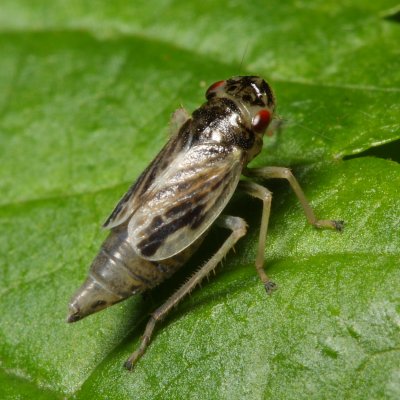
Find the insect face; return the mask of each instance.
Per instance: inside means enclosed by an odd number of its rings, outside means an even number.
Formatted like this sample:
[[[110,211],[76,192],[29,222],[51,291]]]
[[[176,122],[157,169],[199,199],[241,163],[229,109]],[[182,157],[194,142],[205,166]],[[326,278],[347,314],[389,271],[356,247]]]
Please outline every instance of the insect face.
[[[207,114],[215,116],[219,113],[224,115],[229,122],[220,125],[227,127],[222,135],[226,143],[233,143],[246,151],[245,158],[245,164],[253,158],[261,151],[263,138],[272,119],[275,107],[275,99],[271,88],[262,78],[255,76],[238,76],[229,79],[216,82],[209,87],[206,93],[207,102],[207,106],[200,111],[213,110]],[[210,125],[207,120],[208,126],[212,127],[215,136],[215,132],[222,131],[216,125],[219,121],[214,117],[214,125]],[[201,122],[207,119],[198,117],[197,121]],[[202,126],[201,131],[205,132]]]
[[[270,122],[275,108],[275,100],[271,87],[262,78],[255,76],[239,76],[225,80],[216,82],[210,86],[206,93],[206,97],[209,101],[214,98],[228,98],[233,99],[238,103],[247,109],[250,114],[250,119],[252,122],[252,127],[255,131],[264,133]]]

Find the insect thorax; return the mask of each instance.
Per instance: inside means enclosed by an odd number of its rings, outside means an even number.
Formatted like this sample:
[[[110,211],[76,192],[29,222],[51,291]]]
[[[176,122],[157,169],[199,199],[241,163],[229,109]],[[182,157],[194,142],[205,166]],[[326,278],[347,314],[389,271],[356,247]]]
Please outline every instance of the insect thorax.
[[[251,125],[242,108],[235,100],[225,97],[216,97],[211,99],[193,112],[192,116],[191,129],[193,134],[194,140],[198,142],[215,142],[229,147],[234,146],[243,151],[244,158],[247,162],[262,150],[262,135],[258,134],[251,129]]]

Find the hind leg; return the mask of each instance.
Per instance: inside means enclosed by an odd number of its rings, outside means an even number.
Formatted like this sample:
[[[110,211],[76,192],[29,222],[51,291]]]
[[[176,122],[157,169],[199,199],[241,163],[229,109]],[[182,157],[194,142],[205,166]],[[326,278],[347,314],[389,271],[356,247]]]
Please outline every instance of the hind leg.
[[[241,237],[245,235],[246,231],[246,224],[244,220],[238,217],[228,216],[222,216],[215,222],[221,227],[229,229],[233,232],[230,235],[219,249],[207,263],[202,267],[178,290],[159,308],[153,312],[147,324],[138,349],[129,357],[124,366],[130,371],[146,350],[151,340],[152,335],[157,322],[163,319],[171,310],[175,306],[201,282],[206,277],[215,269],[218,264]]]

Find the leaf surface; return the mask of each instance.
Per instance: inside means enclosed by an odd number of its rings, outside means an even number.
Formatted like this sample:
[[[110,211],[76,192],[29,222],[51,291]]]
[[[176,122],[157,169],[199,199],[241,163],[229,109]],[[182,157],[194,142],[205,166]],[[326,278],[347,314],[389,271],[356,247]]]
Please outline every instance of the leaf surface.
[[[397,50],[400,26],[396,21],[382,18],[397,4],[388,0],[367,4],[363,1],[257,2],[112,2],[3,0],[0,15],[0,219],[2,230],[0,237],[0,397],[6,399],[35,398],[42,399],[269,398],[323,399],[330,398],[399,398],[399,322],[400,176],[399,161],[400,63]],[[181,272],[146,299],[136,297],[71,326],[64,323],[68,300],[85,276],[88,267],[106,233],[98,229],[115,203],[167,140],[169,115],[182,104],[191,112],[204,101],[204,91],[210,83],[238,74],[260,74],[273,85],[284,124],[281,133],[265,140],[265,148],[252,165],[283,165],[292,167],[319,217],[346,220],[345,232],[317,231],[306,224],[299,205],[285,181],[267,183],[275,194],[265,255],[267,272],[280,288],[268,298],[254,270],[261,203],[238,194],[229,206],[227,212],[245,217],[249,224],[249,232],[210,280],[184,300],[159,327],[152,344],[132,374],[125,371],[121,365],[137,344],[149,314],[215,249],[226,233],[213,229],[201,252]]]

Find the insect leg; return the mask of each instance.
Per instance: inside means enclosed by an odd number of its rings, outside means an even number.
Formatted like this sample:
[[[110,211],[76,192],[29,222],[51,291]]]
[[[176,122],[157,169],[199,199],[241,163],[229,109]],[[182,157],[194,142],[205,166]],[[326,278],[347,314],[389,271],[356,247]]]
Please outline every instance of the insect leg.
[[[243,175],[250,177],[258,177],[266,179],[275,178],[286,179],[295,193],[303,209],[308,222],[318,228],[327,228],[334,229],[338,231],[342,231],[344,227],[344,221],[330,220],[321,220],[317,219],[300,185],[292,173],[290,169],[282,167],[265,167],[261,168],[247,169],[243,171]]]
[[[190,114],[187,112],[185,108],[181,107],[176,110],[175,111],[172,116],[170,122],[169,131],[170,129],[170,136],[175,136],[186,121],[191,118]]]
[[[263,206],[259,238],[257,255],[255,264],[257,272],[268,294],[269,294],[276,289],[276,284],[269,279],[264,270],[264,263],[265,255],[264,257],[266,239],[272,198],[272,193],[267,188],[255,183],[247,181],[241,181],[238,188],[246,192],[246,193],[263,201]]]
[[[128,359],[124,365],[129,371],[144,353],[151,339],[152,334],[155,327],[156,323],[164,318],[172,308],[178,304],[182,300],[184,296],[191,292],[205,277],[209,275],[223,258],[241,237],[245,235],[247,228],[246,222],[242,218],[230,216],[220,216],[216,222],[218,226],[229,229],[233,232],[230,235],[219,249],[207,263],[202,267],[177,291],[159,308],[153,312],[143,334],[139,347]]]
[[[265,135],[270,136],[270,137],[275,135],[275,133],[280,134],[283,124],[284,126],[284,121],[282,118],[278,117],[275,114],[274,118],[269,125],[265,134]]]

